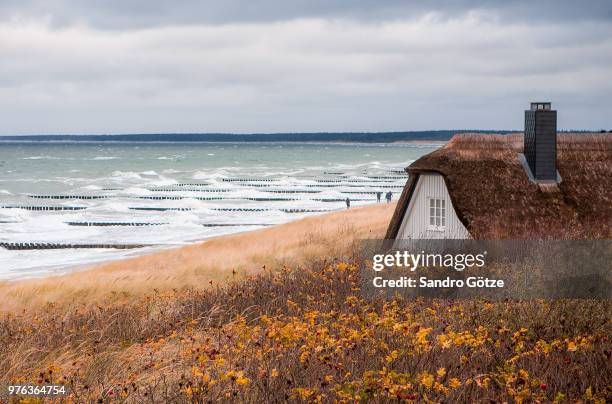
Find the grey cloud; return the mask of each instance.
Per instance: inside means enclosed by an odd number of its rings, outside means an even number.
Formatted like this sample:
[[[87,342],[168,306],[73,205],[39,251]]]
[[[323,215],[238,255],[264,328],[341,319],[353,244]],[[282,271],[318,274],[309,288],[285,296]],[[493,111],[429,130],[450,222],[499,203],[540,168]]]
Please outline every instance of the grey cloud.
[[[417,18],[426,13],[436,12],[443,18],[478,10],[496,13],[499,19],[522,22],[545,21],[565,21],[569,23],[579,20],[612,20],[612,3],[608,0],[589,0],[585,1],[567,0],[519,0],[515,1],[501,0],[263,0],[255,1],[233,0],[185,0],[179,1],[155,0],[5,0],[0,5],[0,19],[22,18],[47,18],[55,26],[64,26],[79,22],[103,29],[129,29],[167,25],[206,24],[282,21],[303,18],[333,18],[354,19],[375,22],[397,19]]]
[[[0,23],[0,134],[65,132],[70,133],[144,132],[365,131],[450,128],[521,128],[522,110],[530,99],[550,99],[560,111],[559,122],[562,128],[595,128],[609,126],[609,112],[612,108],[612,24],[603,20],[530,24],[495,20],[486,14],[466,15],[447,20],[429,17],[392,20],[373,25],[359,20],[311,19],[224,25],[189,25],[112,31],[80,24],[55,29],[41,22]]]

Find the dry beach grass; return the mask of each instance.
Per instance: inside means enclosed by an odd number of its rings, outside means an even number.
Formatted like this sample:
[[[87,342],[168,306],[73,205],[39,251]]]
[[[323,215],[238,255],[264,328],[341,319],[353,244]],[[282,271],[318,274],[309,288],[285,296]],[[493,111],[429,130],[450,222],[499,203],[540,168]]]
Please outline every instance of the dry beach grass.
[[[146,293],[171,291],[186,288],[207,288],[211,283],[218,284],[234,277],[257,273],[265,266],[269,268],[287,265],[296,266],[322,254],[342,255],[355,239],[371,237],[382,237],[396,204],[384,204],[311,217],[282,225],[256,231],[221,237],[187,247],[164,251],[131,259],[112,262],[82,271],[57,277],[11,282],[0,282],[0,313],[25,309],[37,309],[50,302],[58,305],[79,303],[92,304],[113,300],[132,301]]]
[[[300,267],[265,272],[209,290],[191,290],[154,293],[134,303],[65,308],[49,307],[35,314],[6,316],[0,322],[0,378],[15,383],[63,383],[71,389],[71,400],[78,402],[285,402],[605,402],[612,397],[610,322],[610,302],[589,300],[559,301],[405,300],[399,297],[389,300],[366,301],[360,296],[358,263],[351,259],[322,259]]]

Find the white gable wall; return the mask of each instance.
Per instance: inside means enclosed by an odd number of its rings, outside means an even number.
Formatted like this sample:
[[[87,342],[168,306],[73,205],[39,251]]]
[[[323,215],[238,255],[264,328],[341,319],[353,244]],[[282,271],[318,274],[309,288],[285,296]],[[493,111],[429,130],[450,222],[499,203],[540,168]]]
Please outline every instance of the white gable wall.
[[[462,239],[469,238],[469,234],[465,226],[461,223],[456,214],[443,178],[440,174],[432,173],[419,174],[419,178],[403,219],[398,233],[396,239]],[[446,225],[442,228],[430,227],[429,198],[439,198],[445,200],[445,213]]]

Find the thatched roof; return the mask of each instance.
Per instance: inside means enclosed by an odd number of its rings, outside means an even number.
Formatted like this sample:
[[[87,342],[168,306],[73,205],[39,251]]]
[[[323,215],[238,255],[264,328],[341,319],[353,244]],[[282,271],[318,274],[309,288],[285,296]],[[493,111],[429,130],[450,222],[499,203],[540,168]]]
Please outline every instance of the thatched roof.
[[[612,134],[559,134],[557,142],[557,168],[563,181],[557,186],[541,186],[530,181],[519,159],[519,155],[523,150],[523,135],[499,135],[461,134],[453,137],[444,147],[422,157],[408,167],[409,177],[387,232],[387,238],[395,239],[420,172],[435,172],[443,176],[457,215],[473,237],[480,239],[537,238],[612,238]]]

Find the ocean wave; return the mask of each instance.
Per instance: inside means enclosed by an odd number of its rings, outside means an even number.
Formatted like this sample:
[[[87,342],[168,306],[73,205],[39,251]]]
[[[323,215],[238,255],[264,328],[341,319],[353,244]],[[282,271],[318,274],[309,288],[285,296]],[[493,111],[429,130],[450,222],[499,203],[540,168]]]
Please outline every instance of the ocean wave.
[[[145,196],[150,195],[153,193],[147,189],[138,187],[131,187],[124,189],[121,194],[124,194],[132,196]]]
[[[184,155],[173,146],[165,149],[143,145],[139,151],[129,145],[130,160],[126,158],[125,150],[103,149],[84,150],[80,147],[71,154],[58,154],[52,149],[37,149],[12,157],[15,161],[29,154],[32,160],[73,156],[74,162],[54,163],[20,163],[30,168],[17,175],[28,179],[13,179],[14,174],[0,177],[0,198],[5,200],[4,205],[25,206],[33,205],[48,206],[87,207],[82,210],[31,211],[19,209],[0,209],[0,219],[20,222],[0,225],[0,238],[7,238],[11,241],[85,243],[176,245],[254,228],[242,226],[212,227],[205,226],[218,223],[229,224],[275,224],[302,218],[319,212],[346,208],[343,199],[349,196],[355,206],[375,202],[375,195],[357,193],[362,190],[372,192],[385,186],[382,182],[369,182],[373,176],[391,176],[388,171],[392,169],[402,170],[419,153],[361,149],[349,154],[343,148],[335,160],[332,152],[310,151],[311,146],[286,152],[294,145],[283,145],[283,153],[271,145],[261,155],[250,146],[245,146],[250,156],[245,160],[240,145],[226,145],[226,152],[217,151],[223,148],[191,145]],[[4,277],[4,264],[16,269],[15,273],[27,273],[26,267],[32,262],[32,273],[45,265],[55,265],[63,270],[69,260],[79,265],[101,257],[116,258],[123,255],[122,251],[88,251],[69,252],[37,251],[10,252],[11,256],[3,261],[0,254],[0,278]],[[65,223],[70,222],[166,223],[162,226],[70,226]],[[107,199],[30,199],[27,194],[46,195],[103,196]],[[113,160],[116,155],[122,157],[116,162],[92,164],[87,160]],[[392,186],[402,185],[405,181],[402,176]],[[150,191],[159,187],[173,192]],[[235,178],[255,181],[223,181]],[[228,188],[228,193],[214,191]],[[152,195],[168,198],[150,199]],[[141,254],[142,249],[130,253]]]
[[[120,157],[110,156],[97,156],[90,160],[113,160],[120,159]]]
[[[43,159],[50,160],[61,160],[65,158],[63,158],[45,155],[39,155],[37,156],[32,156],[20,158],[23,160],[45,160]]]
[[[114,179],[142,179],[141,175],[138,173],[130,171],[114,171],[110,174],[113,178]]]

